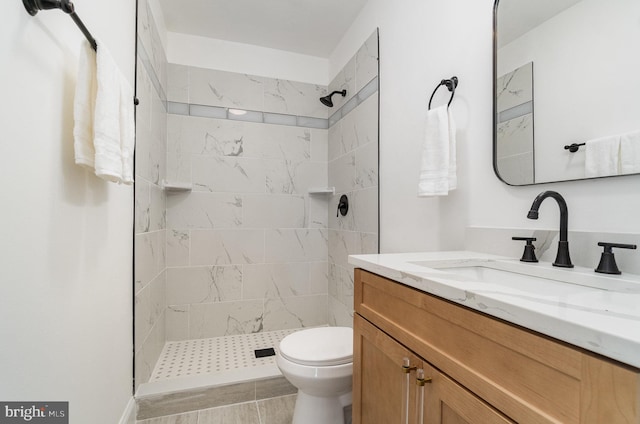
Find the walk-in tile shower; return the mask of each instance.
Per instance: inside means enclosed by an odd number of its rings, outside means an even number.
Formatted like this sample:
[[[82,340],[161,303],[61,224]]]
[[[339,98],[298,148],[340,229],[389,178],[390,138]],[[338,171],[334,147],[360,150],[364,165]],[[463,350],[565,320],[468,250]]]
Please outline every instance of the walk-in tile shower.
[[[145,1],[140,1],[138,22],[137,131],[135,210],[135,353],[136,387],[145,389],[161,381],[195,376],[210,375],[213,386],[220,361],[230,361],[219,351],[225,346],[255,348],[254,343],[276,345],[279,339],[298,328],[328,325],[352,325],[353,277],[347,254],[378,252],[378,34],[376,30],[328,86],[167,63],[154,18]],[[331,109],[318,99],[335,90],[346,90],[346,97],[334,96]],[[346,193],[351,204],[347,216],[337,214],[338,201]],[[238,353],[236,360],[255,366],[254,362]],[[258,368],[271,362],[261,359]]]

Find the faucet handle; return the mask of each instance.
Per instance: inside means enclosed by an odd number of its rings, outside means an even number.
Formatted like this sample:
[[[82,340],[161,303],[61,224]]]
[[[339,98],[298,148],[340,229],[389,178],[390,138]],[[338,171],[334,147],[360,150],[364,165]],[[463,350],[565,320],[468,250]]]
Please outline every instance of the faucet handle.
[[[598,267],[595,270],[595,272],[609,274],[621,274],[621,271],[618,269],[612,249],[615,248],[636,249],[638,247],[634,244],[625,244],[605,242],[598,242],[598,246],[604,247]]]
[[[521,241],[525,241],[526,243],[524,250],[523,255],[520,261],[525,262],[539,262],[535,255],[535,247],[531,242],[538,240],[534,237],[512,237],[512,240]]]

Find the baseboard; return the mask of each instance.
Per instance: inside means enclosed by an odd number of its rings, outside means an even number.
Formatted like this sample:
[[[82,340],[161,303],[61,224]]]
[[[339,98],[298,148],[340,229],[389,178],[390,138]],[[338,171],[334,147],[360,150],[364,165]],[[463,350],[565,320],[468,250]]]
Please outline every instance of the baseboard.
[[[119,424],[136,424],[136,405],[135,398],[131,397],[119,421]]]

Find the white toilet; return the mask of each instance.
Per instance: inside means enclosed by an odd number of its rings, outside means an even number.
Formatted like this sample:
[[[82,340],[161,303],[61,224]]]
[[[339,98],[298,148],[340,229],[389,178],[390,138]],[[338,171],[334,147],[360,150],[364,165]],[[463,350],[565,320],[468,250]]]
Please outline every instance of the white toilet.
[[[288,335],[281,341],[276,357],[277,365],[286,379],[298,389],[292,424],[344,424],[344,408],[352,403],[353,330],[347,327],[322,327],[303,330]]]

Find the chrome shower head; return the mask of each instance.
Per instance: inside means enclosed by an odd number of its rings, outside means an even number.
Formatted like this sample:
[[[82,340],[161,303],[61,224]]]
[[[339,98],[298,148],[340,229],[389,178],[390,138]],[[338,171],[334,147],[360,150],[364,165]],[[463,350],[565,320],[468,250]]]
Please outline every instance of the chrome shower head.
[[[346,89],[345,89],[341,91],[334,91],[330,94],[319,99],[322,103],[323,104],[328,107],[333,107],[332,96],[335,94],[341,94],[343,98],[344,97],[345,97],[347,93]]]

